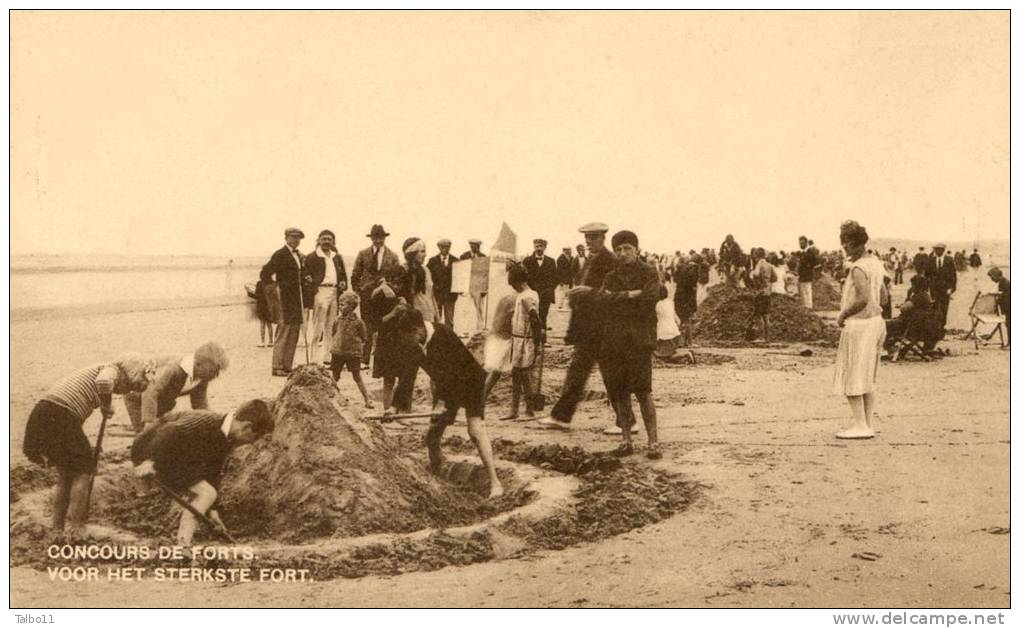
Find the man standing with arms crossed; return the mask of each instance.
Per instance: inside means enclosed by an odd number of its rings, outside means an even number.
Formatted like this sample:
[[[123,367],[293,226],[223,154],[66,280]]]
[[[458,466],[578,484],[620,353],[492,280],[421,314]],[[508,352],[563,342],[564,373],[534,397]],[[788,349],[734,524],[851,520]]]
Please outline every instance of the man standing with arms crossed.
[[[564,343],[574,345],[574,352],[566,374],[560,397],[551,411],[551,417],[538,420],[540,426],[551,429],[569,430],[574,412],[583,395],[592,369],[598,362],[598,355],[602,334],[603,316],[592,294],[593,289],[601,288],[605,276],[617,266],[616,256],[605,247],[605,236],[609,227],[603,223],[588,223],[578,230],[584,234],[590,256],[586,263],[580,279],[567,295],[571,308],[571,315]]]

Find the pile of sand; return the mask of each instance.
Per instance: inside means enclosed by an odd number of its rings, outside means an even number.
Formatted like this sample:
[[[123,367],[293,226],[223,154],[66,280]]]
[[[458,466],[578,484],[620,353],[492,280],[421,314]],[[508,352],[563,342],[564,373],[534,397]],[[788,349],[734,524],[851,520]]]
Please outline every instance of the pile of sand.
[[[747,290],[733,288],[723,285],[710,287],[707,298],[699,307],[695,318],[694,335],[698,340],[731,342],[746,341],[746,333],[753,310],[753,293]],[[801,306],[797,299],[786,295],[772,294],[769,318],[769,342],[838,341],[838,330],[830,326],[817,315]]]
[[[499,500],[488,500],[481,493],[440,481],[427,470],[422,455],[408,455],[376,422],[364,419],[335,388],[327,370],[317,367],[302,367],[292,375],[275,404],[276,428],[271,438],[237,450],[229,461],[223,485],[223,516],[239,533],[297,543],[311,538],[357,536],[378,532],[405,532],[431,527],[443,527],[477,521],[516,506],[523,497],[513,491]]]

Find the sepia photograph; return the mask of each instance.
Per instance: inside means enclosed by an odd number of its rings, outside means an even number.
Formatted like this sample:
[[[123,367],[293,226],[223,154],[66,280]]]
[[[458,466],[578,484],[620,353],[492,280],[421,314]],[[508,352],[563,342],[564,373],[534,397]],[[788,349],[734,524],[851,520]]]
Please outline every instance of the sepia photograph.
[[[699,625],[728,610],[788,609],[790,620],[840,624],[1004,624],[1011,608],[1010,537],[1010,10],[9,10],[9,604],[16,623],[58,623],[68,609],[126,609],[631,608],[714,609]]]

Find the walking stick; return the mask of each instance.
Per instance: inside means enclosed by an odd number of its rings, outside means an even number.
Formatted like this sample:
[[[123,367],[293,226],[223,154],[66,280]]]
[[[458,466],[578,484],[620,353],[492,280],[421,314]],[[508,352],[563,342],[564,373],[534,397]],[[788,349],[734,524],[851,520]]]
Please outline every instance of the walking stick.
[[[224,539],[233,544],[240,544],[229,532],[225,527],[217,524],[208,517],[200,512],[185,499],[170,488],[161,480],[157,477],[153,477],[154,481],[165,494],[188,511],[203,523]]]
[[[86,499],[86,512],[90,501],[95,479],[98,469],[98,464],[102,448],[102,442],[104,437],[105,429],[108,419],[113,414],[112,411],[108,413],[103,409],[101,423],[95,446],[93,450],[93,472],[90,477],[89,486]]]

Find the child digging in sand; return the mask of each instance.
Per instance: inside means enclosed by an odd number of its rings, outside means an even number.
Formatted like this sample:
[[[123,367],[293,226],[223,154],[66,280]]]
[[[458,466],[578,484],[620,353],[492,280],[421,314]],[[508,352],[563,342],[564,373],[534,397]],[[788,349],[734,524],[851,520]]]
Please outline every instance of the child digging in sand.
[[[365,408],[370,409],[374,407],[362,377],[360,367],[363,357],[364,345],[367,338],[367,329],[364,323],[355,313],[360,301],[356,293],[344,293],[339,300],[340,315],[334,324],[330,366],[334,382],[338,382],[344,367],[348,368],[356,385],[363,396]]]
[[[620,456],[633,454],[631,433],[635,420],[630,398],[632,394],[637,398],[648,437],[647,458],[658,459],[662,457],[658,444],[656,410],[651,394],[652,354],[655,347],[657,322],[655,307],[660,295],[660,283],[655,269],[639,260],[638,237],[631,231],[620,231],[613,236],[612,245],[619,261],[618,266],[606,276],[597,298],[604,304],[605,324],[602,349],[605,362],[606,385],[615,410],[617,424],[622,430],[623,442],[614,453]]]
[[[417,346],[422,351],[418,363],[431,379],[434,387],[434,414],[425,440],[432,471],[437,473],[442,465],[441,440],[446,427],[453,424],[460,408],[465,410],[468,433],[477,450],[490,479],[490,498],[503,495],[503,488],[496,474],[491,444],[484,425],[484,394],[486,375],[483,369],[453,331],[447,326],[424,321],[422,313],[412,310],[399,313],[397,329],[405,346]]]

